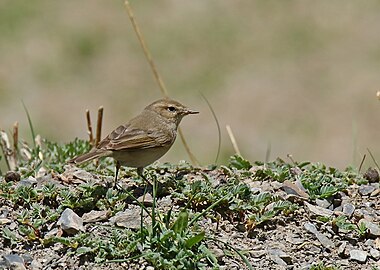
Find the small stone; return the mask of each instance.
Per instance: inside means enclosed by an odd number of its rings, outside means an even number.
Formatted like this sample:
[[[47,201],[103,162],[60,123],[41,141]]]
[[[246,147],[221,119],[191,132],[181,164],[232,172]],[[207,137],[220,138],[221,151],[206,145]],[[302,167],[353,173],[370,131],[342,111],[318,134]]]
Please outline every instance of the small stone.
[[[217,247],[213,247],[215,248],[211,248],[210,250],[215,257],[216,257],[218,261],[222,261],[222,260],[225,255],[223,250]]]
[[[123,212],[118,212],[115,216],[110,219],[110,222],[117,225],[118,226],[126,228],[135,229],[139,229],[141,225],[141,211],[138,209],[127,209]],[[144,211],[144,217],[148,215]]]
[[[295,184],[288,180],[287,180],[283,182],[281,189],[285,191],[287,194],[291,195],[295,195],[302,198],[308,199],[309,197],[309,195],[303,190]]]
[[[334,242],[331,240],[325,235],[319,232],[315,226],[315,225],[310,222],[306,222],[304,225],[304,228],[308,231],[312,233],[316,236],[318,240],[325,248],[329,248],[330,249],[335,246]]]
[[[43,269],[43,265],[37,260],[33,260],[30,265],[30,268],[33,270],[38,270]]]
[[[88,223],[96,222],[101,221],[107,221],[110,215],[111,214],[109,210],[97,211],[93,210],[89,212],[82,215],[83,222]]]
[[[368,231],[369,235],[370,236],[375,237],[379,237],[380,235],[380,227],[376,224],[372,222],[365,219],[361,219],[359,222],[359,224],[362,223],[364,223]]]
[[[343,212],[346,216],[351,217],[353,214],[355,210],[355,206],[354,205],[350,203],[347,203],[343,205]]]
[[[12,171],[8,171],[5,175],[4,179],[5,179],[6,182],[19,182],[21,177],[20,178],[20,174],[17,172]]]
[[[370,256],[376,260],[379,260],[380,258],[380,251],[376,249],[372,248],[370,250]]]
[[[7,218],[1,217],[0,218],[0,225],[9,224],[11,223],[11,220]]]
[[[330,207],[331,203],[325,199],[316,199],[315,201],[317,205],[321,207],[326,209]]]
[[[255,251],[251,251],[250,253],[250,256],[254,258],[259,258],[263,257],[266,253],[266,251],[264,250],[259,250]]]
[[[370,185],[361,185],[359,188],[359,193],[363,196],[365,196],[371,194],[376,188],[374,186]]]
[[[81,169],[74,171],[72,175],[76,178],[82,180],[86,182],[89,182],[93,180],[94,178],[94,176],[90,173],[82,169]]]
[[[280,249],[268,249],[268,253],[272,256],[274,256],[278,257],[282,260],[288,265],[292,264],[292,260],[291,256],[290,256],[286,253]]]
[[[17,187],[24,186],[28,187],[32,186],[37,183],[37,180],[33,177],[31,176],[25,179],[23,179],[17,183]]]
[[[357,261],[361,263],[365,263],[367,259],[368,254],[367,253],[367,252],[361,250],[353,249],[355,250],[350,250],[350,260],[352,260]]]
[[[85,229],[83,225],[83,219],[77,215],[74,211],[69,208],[66,208],[59,219],[57,223],[57,225],[61,226],[62,230],[71,235],[76,233],[80,231],[85,231]]]
[[[345,254],[345,250],[347,245],[347,243],[345,240],[338,248],[338,255],[343,255]]]
[[[376,188],[370,195],[371,197],[375,197],[379,195],[380,193],[380,188]]]
[[[370,167],[364,174],[363,177],[369,181],[371,183],[375,183],[379,182],[379,172],[375,169]]]
[[[16,254],[8,254],[10,255],[5,255],[4,257],[6,264],[10,269],[15,270],[26,270],[24,259],[20,256]]]
[[[333,211],[317,206],[310,204],[307,202],[305,202],[305,204],[311,212],[319,216],[329,217],[333,215]]]
[[[376,238],[374,241],[374,244],[377,249],[380,249],[380,238]]]
[[[153,204],[153,198],[149,193],[145,193],[147,194],[141,196],[136,200],[141,203],[145,205],[143,206],[152,206]]]

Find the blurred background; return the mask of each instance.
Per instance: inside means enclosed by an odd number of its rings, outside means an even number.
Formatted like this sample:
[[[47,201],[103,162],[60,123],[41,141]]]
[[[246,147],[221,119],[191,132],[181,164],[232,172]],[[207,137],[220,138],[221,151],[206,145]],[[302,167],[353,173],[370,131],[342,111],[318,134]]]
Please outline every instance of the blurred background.
[[[358,166],[368,147],[380,162],[380,103],[376,98],[376,92],[380,87],[380,2],[376,0],[358,1],[353,0],[337,1],[322,0],[316,1],[292,0],[287,1],[263,0],[240,1],[216,0],[186,0],[138,1],[131,0],[131,4],[146,41],[171,96],[202,114],[183,119],[182,128],[192,151],[203,165],[214,163],[218,145],[218,135],[215,121],[200,93],[204,94],[212,105],[222,128],[222,149],[218,163],[225,163],[234,152],[225,128],[227,123],[231,126],[243,156],[251,160],[265,160],[266,153],[270,148],[270,160],[292,154],[294,160],[318,161],[340,168],[350,165]],[[0,128],[10,132],[14,121],[20,122],[20,137],[30,141],[30,132],[22,101],[29,110],[36,132],[49,140],[68,142],[77,137],[87,139],[85,110],[90,109],[95,122],[97,107],[104,105],[104,118],[103,135],[127,121],[153,100],[160,98],[161,94],[134,33],[122,1],[93,0],[89,1],[60,1],[42,0],[26,1],[0,0]],[[181,143],[178,139],[172,150],[160,160],[176,162],[181,159],[189,159]],[[366,166],[372,166],[373,162],[367,157]]]

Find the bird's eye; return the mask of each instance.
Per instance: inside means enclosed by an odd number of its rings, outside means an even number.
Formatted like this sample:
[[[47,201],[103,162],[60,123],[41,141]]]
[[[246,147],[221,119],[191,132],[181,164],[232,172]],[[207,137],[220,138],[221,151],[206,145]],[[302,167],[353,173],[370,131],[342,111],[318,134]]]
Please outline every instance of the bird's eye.
[[[176,110],[177,109],[173,106],[169,106],[167,109],[171,112],[175,112]]]

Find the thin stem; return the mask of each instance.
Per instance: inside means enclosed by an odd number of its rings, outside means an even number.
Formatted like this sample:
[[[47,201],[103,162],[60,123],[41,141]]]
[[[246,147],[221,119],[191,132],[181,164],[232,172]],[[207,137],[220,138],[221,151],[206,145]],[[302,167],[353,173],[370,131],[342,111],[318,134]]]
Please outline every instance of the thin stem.
[[[13,156],[15,163],[16,167],[17,167],[17,163],[18,145],[19,125],[17,121],[14,123],[13,130]]]
[[[133,13],[133,11],[130,5],[128,0],[126,0],[125,5],[129,18],[142,48],[145,56],[153,73],[155,79],[159,86],[161,92],[164,97],[167,98],[168,96],[168,92],[162,79],[155,64],[146,44],[143,36],[138,25]],[[182,132],[181,128],[177,128],[182,142],[184,146],[193,165],[199,165],[198,161],[197,160],[191,151],[188,145]]]
[[[87,130],[89,137],[89,141],[92,147],[96,146],[94,144],[94,140],[92,126],[90,112],[87,108],[86,113],[87,126]]]
[[[103,106],[100,106],[98,110],[97,127],[96,134],[95,147],[98,146],[99,143],[101,139],[101,133],[103,117]]]
[[[241,156],[241,153],[238,146],[234,135],[230,126],[228,125],[226,125],[226,128],[232,144],[235,152],[237,154],[240,156]]]

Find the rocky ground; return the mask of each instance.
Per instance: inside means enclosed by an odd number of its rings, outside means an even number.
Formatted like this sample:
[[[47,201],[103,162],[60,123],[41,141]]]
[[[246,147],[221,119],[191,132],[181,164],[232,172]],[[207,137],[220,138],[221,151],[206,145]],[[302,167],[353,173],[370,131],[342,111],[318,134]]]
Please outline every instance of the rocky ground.
[[[286,176],[282,177],[275,168],[265,169],[260,165],[244,168],[236,166],[206,169],[156,169],[160,181],[156,211],[160,213],[177,213],[186,206],[191,216],[204,210],[214,202],[210,197],[232,181],[247,189],[242,193],[235,193],[223,207],[218,204],[199,218],[191,230],[204,231],[206,237],[201,241],[212,253],[220,269],[248,269],[249,265],[233,250],[240,250],[254,269],[380,269],[380,192],[378,171],[373,169],[362,175],[343,174],[341,178],[349,184],[335,189],[331,186],[319,187],[319,193],[313,191],[314,178],[307,182],[302,177],[311,173],[302,167],[287,165]],[[142,257],[128,260],[119,256],[113,258],[111,253],[104,257],[98,254],[106,249],[96,248],[77,235],[86,235],[92,239],[108,239],[113,237],[115,228],[120,232],[131,234],[141,229],[141,207],[128,197],[114,197],[115,205],[105,207],[100,204],[104,198],[112,199],[108,193],[89,203],[92,207],[85,207],[78,205],[68,205],[68,201],[53,196],[44,187],[54,187],[58,190],[75,190],[90,182],[95,186],[107,188],[102,177],[92,172],[70,167],[60,174],[52,172],[39,177],[24,177],[17,173],[9,173],[0,179],[0,227],[2,234],[0,241],[0,269],[154,269],[152,263]],[[153,200],[151,187],[147,188],[148,193],[143,197],[145,183],[137,181],[135,176],[126,173],[120,182],[121,190],[112,189],[116,195],[126,189],[133,193],[151,212]],[[189,205],[188,184],[198,181],[208,182],[206,186],[201,186]],[[165,180],[174,174],[174,179],[186,183],[180,188]],[[145,213],[143,227],[149,227],[152,220]],[[30,188],[28,194],[17,194],[21,186]],[[77,201],[86,200],[85,191],[81,192]],[[336,172],[330,173],[326,168],[326,175],[338,178]],[[206,270],[212,268],[205,258],[201,258],[205,263]],[[137,246],[137,253],[145,248]],[[56,202],[67,205],[61,208]],[[318,175],[319,179],[325,175]]]

